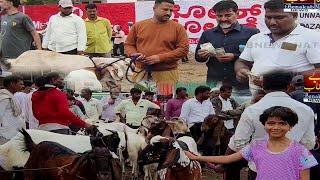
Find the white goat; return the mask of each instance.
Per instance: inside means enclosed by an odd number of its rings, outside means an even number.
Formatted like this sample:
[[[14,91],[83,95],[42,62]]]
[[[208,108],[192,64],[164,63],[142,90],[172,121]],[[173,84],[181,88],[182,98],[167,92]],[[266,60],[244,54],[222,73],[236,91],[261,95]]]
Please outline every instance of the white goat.
[[[111,132],[107,130],[117,131],[119,135],[120,139],[119,150],[118,154],[119,156],[122,168],[122,173],[125,173],[125,160],[122,154],[123,150],[127,149],[130,162],[132,163],[132,170],[133,178],[138,178],[138,170],[139,172],[138,163],[138,156],[139,152],[147,146],[147,144],[145,138],[145,134],[139,131],[139,129],[133,129],[129,127],[125,124],[119,122],[105,123],[102,121],[97,122],[95,124],[100,132],[104,135],[109,135],[110,133]],[[144,168],[147,169],[144,171],[148,171],[148,168]],[[144,174],[148,175],[148,172]]]
[[[146,141],[146,137],[148,132],[148,128],[150,128],[152,123],[160,120],[156,117],[150,115],[145,117],[141,123],[140,128],[136,129],[132,129],[125,124],[119,122],[105,123],[102,121],[95,121],[94,125],[98,126],[98,130],[104,135],[108,135],[110,132],[106,130],[112,130],[118,132],[120,139],[119,150],[118,154],[120,159],[122,169],[123,174],[125,170],[125,160],[121,152],[126,148],[128,152],[129,159],[132,164],[132,169],[133,179],[137,179],[139,171],[138,162],[138,155],[140,151],[144,149],[147,145]],[[152,164],[143,166],[145,174],[144,179],[147,180],[152,179],[156,179],[156,173],[157,164]],[[176,130],[180,133],[184,130],[184,126],[178,122],[171,124],[172,128]],[[125,139],[122,137],[126,137],[126,141],[122,139]],[[124,132],[122,133],[119,132]]]
[[[196,142],[195,141],[192,137],[188,136],[183,136],[181,137],[176,140],[181,141],[185,143],[186,143],[189,149],[189,151],[197,155],[200,155],[198,151]]]
[[[89,136],[76,136],[59,134],[40,130],[29,129],[31,130],[27,130],[33,141],[37,144],[43,141],[51,141],[56,142],[78,153],[82,153],[92,149]],[[30,153],[24,150],[25,145],[24,141],[24,137],[20,132],[16,136],[6,143],[0,146],[0,165],[3,169],[8,170],[12,170],[13,166],[19,167],[23,167],[27,161],[30,155]]]
[[[102,86],[94,72],[88,70],[82,69],[78,70],[72,71],[64,78],[66,88],[74,90],[76,93],[80,93],[82,89],[86,88],[90,88],[93,91],[102,91]]]
[[[79,135],[79,136],[59,134],[41,130],[31,129],[27,130],[27,132],[31,137],[35,144],[37,144],[43,141],[50,141],[58,143],[68,148],[77,153],[83,153],[87,151],[92,149],[91,141],[89,136],[85,136]],[[13,167],[24,167],[30,155],[30,152],[25,151],[25,147],[24,136],[19,132],[16,136],[6,143],[0,146],[0,165],[3,169],[8,170],[12,170]],[[118,156],[111,151],[113,158],[118,158]],[[120,139],[121,135],[118,133]]]

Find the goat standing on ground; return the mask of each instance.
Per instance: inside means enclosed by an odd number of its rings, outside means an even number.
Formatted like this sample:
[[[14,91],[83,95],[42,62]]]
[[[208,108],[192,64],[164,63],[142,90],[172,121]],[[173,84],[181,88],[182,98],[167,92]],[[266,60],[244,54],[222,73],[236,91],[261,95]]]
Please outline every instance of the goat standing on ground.
[[[39,170],[25,171],[26,180],[42,179],[53,180],[59,179],[62,180],[68,180],[87,179],[100,180],[105,179],[120,180],[121,178],[120,168],[119,161],[114,160],[110,152],[107,148],[95,148],[80,155],[69,149],[59,144],[54,142],[44,141],[36,145],[32,140],[29,134],[24,130],[21,132],[24,136],[25,147],[26,151],[30,152],[30,156],[25,166],[26,169],[37,169]]]
[[[114,152],[117,150],[120,140],[120,139],[117,133],[113,133],[110,135],[99,137],[80,136],[68,135],[59,134],[45,131],[37,130],[26,130],[28,134],[32,137],[32,139],[35,143],[39,143],[43,141],[50,141],[58,143],[68,148],[77,153],[82,153],[91,150],[96,147],[107,147],[110,151]],[[6,143],[0,146],[0,159],[2,159],[0,166],[4,169],[8,171],[13,169],[13,167],[24,167],[30,155],[29,152],[21,151],[25,146],[24,137],[22,133],[18,133],[16,136]]]

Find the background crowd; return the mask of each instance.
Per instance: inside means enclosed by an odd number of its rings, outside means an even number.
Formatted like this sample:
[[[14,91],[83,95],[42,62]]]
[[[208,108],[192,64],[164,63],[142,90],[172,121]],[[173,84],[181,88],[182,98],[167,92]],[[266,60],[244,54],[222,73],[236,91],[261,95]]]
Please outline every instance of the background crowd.
[[[186,154],[192,159],[229,165],[216,166],[217,171],[224,169],[226,179],[240,179],[240,169],[248,164],[240,160],[249,160],[249,179],[265,179],[270,177],[269,171],[274,170],[274,177],[289,177],[293,179],[309,179],[311,167],[311,177],[315,179],[319,173],[316,159],[310,154],[309,149],[318,158],[319,149],[314,149],[315,145],[319,145],[319,124],[317,119],[320,105],[314,103],[304,102],[304,73],[320,71],[320,33],[303,27],[297,24],[297,12],[284,12],[282,0],[269,0],[264,4],[265,14],[265,22],[270,32],[261,32],[257,29],[240,25],[236,18],[239,14],[237,3],[230,0],[223,0],[216,3],[212,9],[215,13],[218,26],[202,33],[195,54],[196,61],[205,63],[208,68],[207,77],[207,86],[200,86],[195,89],[194,97],[188,96],[186,87],[174,87],[179,80],[179,61],[187,56],[189,49],[187,34],[183,26],[170,19],[174,6],[174,0],[155,0],[153,17],[134,24],[126,38],[120,26],[112,27],[110,21],[96,15],[99,10],[95,4],[86,5],[87,19],[83,20],[72,12],[73,5],[71,0],[60,0],[58,4],[60,12],[50,17],[42,42],[29,17],[18,11],[19,1],[13,0],[0,0],[0,5],[6,14],[1,18],[2,51],[1,58],[6,59],[15,58],[31,48],[32,41],[36,48],[67,54],[88,55],[96,57],[127,56],[135,60],[136,70],[132,77],[136,82],[153,79],[159,89],[170,88],[168,101],[164,102],[157,99],[157,92],[143,91],[137,88],[131,88],[129,97],[124,97],[121,93],[121,89],[110,89],[110,95],[98,100],[94,98],[91,90],[87,88],[82,89],[80,94],[75,94],[71,89],[64,89],[63,76],[53,72],[39,78],[34,82],[25,81],[17,76],[7,76],[3,83],[4,89],[0,89],[0,144],[4,144],[17,134],[17,130],[24,127],[71,135],[80,128],[93,128],[92,124],[100,119],[108,123],[116,121],[122,122],[133,128],[138,128],[146,115],[154,115],[169,121],[176,117],[183,119],[190,129],[190,136],[193,137],[203,155],[230,155],[223,157],[197,157],[191,154]],[[238,102],[231,96],[251,96],[250,101]],[[279,155],[266,158],[263,150]],[[211,83],[218,84],[216,88],[210,89]]]

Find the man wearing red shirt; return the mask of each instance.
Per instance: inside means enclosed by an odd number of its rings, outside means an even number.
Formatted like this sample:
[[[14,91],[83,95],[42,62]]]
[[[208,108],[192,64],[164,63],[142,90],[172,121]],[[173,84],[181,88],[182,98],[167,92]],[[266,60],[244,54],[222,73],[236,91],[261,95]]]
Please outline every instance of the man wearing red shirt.
[[[171,118],[175,117],[179,117],[181,113],[182,104],[188,99],[187,96],[187,89],[183,87],[178,87],[176,90],[176,97],[177,98],[168,100],[166,107],[165,116],[166,120],[171,120]]]
[[[33,93],[32,98],[32,108],[34,116],[39,120],[39,129],[58,133],[63,134],[70,134],[70,130],[68,126],[72,123],[77,126],[84,128],[90,128],[91,125],[82,120],[72,113],[69,109],[67,98],[66,94],[62,92],[59,88],[63,88],[64,84],[63,79],[58,73],[49,73],[46,77],[46,82],[45,86],[41,87],[35,92]]]

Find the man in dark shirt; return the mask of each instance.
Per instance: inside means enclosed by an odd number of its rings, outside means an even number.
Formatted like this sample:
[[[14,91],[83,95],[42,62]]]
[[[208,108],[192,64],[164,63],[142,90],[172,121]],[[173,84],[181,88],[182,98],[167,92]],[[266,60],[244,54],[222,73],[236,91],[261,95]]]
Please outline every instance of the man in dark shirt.
[[[296,76],[292,78],[291,85],[293,92],[292,90],[289,94],[291,97],[292,98],[300,102],[305,104],[311,108],[314,112],[316,116],[315,127],[315,133],[318,133],[320,129],[320,121],[319,123],[320,115],[320,105],[317,103],[308,102],[304,102],[303,97],[304,99],[304,76],[302,75],[296,75]]]
[[[218,23],[218,26],[212,29],[205,31],[200,38],[198,45],[197,44],[195,59],[199,62],[205,62],[208,68],[207,77],[207,84],[219,82],[231,84],[235,90],[244,89],[248,89],[248,84],[240,84],[237,82],[234,70],[234,65],[235,61],[240,55],[241,51],[241,47],[246,45],[247,40],[253,35],[259,32],[259,30],[255,28],[251,28],[238,24],[237,17],[239,13],[237,4],[233,1],[220,1],[214,5],[213,9],[216,14],[216,19]],[[214,48],[224,48],[226,53],[223,55],[215,54],[211,53],[207,50],[201,49],[200,45],[208,42],[212,44]]]
[[[16,58],[23,53],[31,49],[32,41],[34,41],[37,49],[41,49],[41,42],[40,37],[35,28],[31,19],[26,15],[18,11],[18,9],[20,2],[19,0],[0,0],[0,6],[5,14],[1,18],[1,35],[2,39],[1,54],[1,58],[6,59],[11,59]]]
[[[304,79],[303,75],[298,75],[292,78],[292,80],[291,85],[293,89],[293,90],[294,91],[290,92],[290,96],[294,99],[302,103],[305,103],[303,102],[304,92]]]

